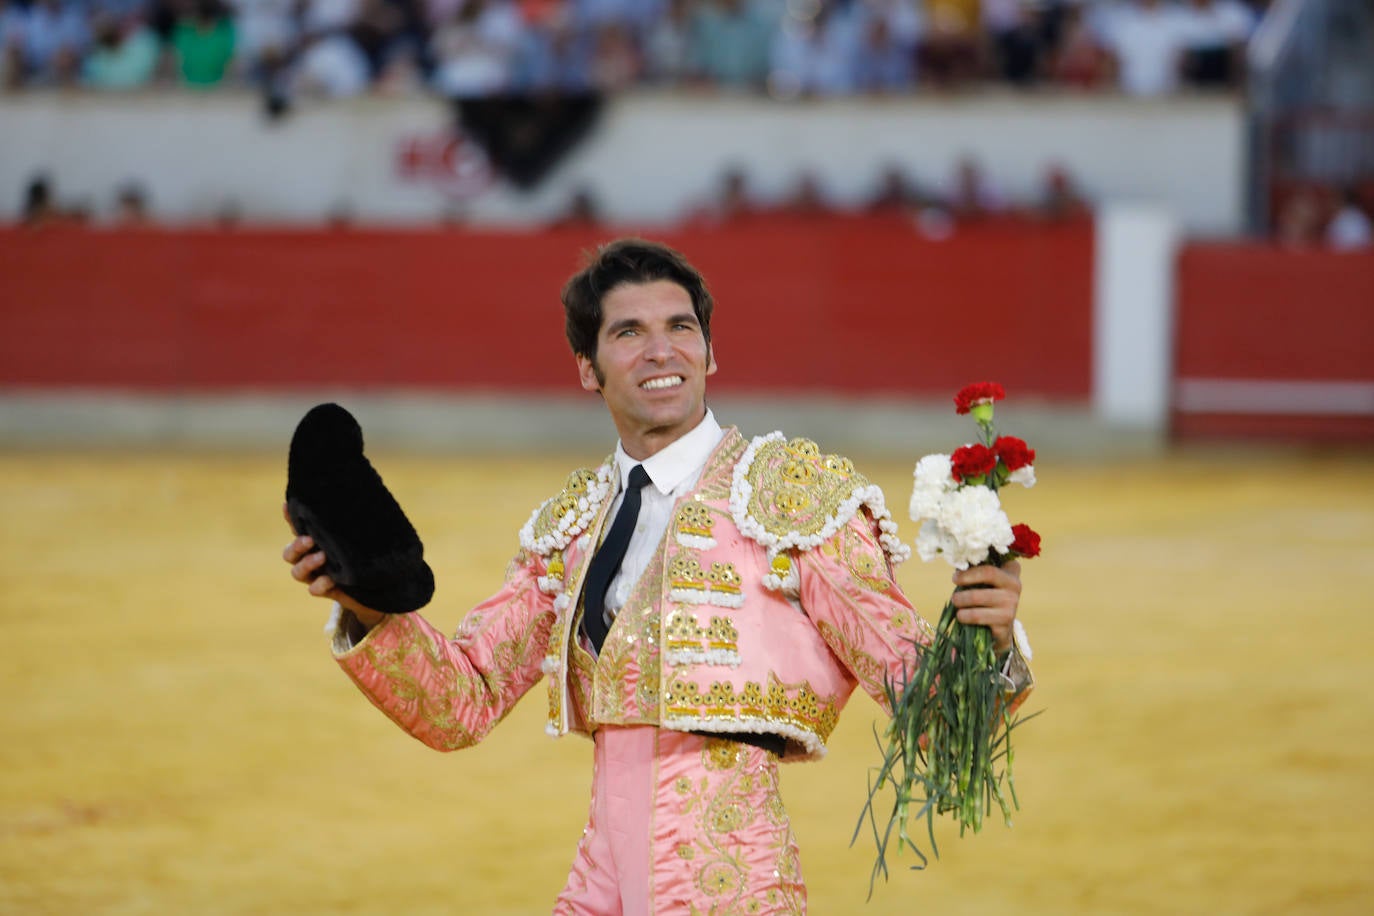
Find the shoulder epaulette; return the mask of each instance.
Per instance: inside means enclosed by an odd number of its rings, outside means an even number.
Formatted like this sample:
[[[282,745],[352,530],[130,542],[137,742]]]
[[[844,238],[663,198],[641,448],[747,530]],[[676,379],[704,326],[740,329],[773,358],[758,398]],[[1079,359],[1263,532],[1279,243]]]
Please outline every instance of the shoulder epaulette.
[[[735,469],[730,501],[731,514],[739,531],[767,548],[771,558],[787,550],[809,550],[821,545],[855,517],[861,507],[866,507],[878,523],[882,546],[893,562],[901,562],[910,556],[910,548],[896,537],[896,525],[886,507],[881,489],[855,470],[852,461],[841,455],[823,454],[815,442],[801,438],[786,440],[780,431],[753,439]]]
[[[561,492],[547,500],[535,510],[520,531],[519,538],[522,548],[540,556],[547,556],[563,549],[591,523],[611,491],[611,477],[615,463],[608,461],[596,469],[579,469],[570,474]]]

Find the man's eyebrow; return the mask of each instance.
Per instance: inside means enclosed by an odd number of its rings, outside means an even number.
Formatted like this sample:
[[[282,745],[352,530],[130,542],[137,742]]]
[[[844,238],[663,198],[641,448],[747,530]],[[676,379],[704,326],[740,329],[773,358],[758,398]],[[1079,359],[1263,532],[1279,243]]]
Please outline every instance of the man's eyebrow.
[[[671,316],[668,320],[667,324],[675,324],[686,323],[695,324],[699,323],[697,318],[694,312],[687,312]]]
[[[625,329],[633,329],[642,327],[642,323],[638,318],[632,317],[626,317],[618,320],[606,326],[604,331],[608,335],[613,335],[619,331]]]

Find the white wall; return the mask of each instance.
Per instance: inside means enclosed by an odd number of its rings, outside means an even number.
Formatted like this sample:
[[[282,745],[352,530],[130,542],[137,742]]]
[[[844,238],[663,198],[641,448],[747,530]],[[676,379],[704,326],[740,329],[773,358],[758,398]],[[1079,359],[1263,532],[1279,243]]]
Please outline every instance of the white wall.
[[[405,180],[396,165],[404,140],[440,136],[450,119],[448,106],[431,98],[363,99],[303,106],[280,124],[264,120],[258,98],[229,92],[209,95],[172,92],[119,96],[43,92],[0,97],[0,219],[17,215],[25,185],[36,172],[49,173],[63,202],[84,201],[98,217],[111,209],[118,185],[134,180],[147,188],[156,216],[173,221],[207,219],[231,202],[245,218],[278,221],[315,220],[341,210],[361,219],[412,222],[459,214],[482,223],[517,223],[556,215],[577,186],[590,187],[611,219],[651,223],[673,220],[710,197],[726,164],[741,165],[765,199],[784,196],[804,169],[815,170],[836,204],[855,204],[871,192],[883,165],[898,161],[924,186],[945,184],[959,156],[972,153],[1008,198],[1030,198],[1051,161],[1066,164],[1088,194],[1101,203],[1149,203],[1173,213],[1188,234],[1223,235],[1241,231],[1244,153],[1243,108],[1237,100],[1219,97],[1154,100],[993,92],[974,96],[779,103],[757,98],[645,93],[622,96],[607,106],[598,128],[535,193],[519,193],[498,180],[477,192],[442,188],[443,180]]]

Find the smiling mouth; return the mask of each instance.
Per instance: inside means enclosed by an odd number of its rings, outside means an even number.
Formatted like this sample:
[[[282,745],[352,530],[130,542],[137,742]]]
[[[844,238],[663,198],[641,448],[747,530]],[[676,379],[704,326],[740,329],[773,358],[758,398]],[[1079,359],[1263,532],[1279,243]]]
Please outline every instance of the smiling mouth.
[[[660,390],[676,387],[684,383],[683,377],[679,376],[670,376],[651,379],[642,383],[640,387],[645,389],[654,390]]]

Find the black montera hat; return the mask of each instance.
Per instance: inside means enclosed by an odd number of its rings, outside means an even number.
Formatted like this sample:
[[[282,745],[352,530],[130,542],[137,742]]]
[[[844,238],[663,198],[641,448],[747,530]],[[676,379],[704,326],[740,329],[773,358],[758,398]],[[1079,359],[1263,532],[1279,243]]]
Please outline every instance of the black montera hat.
[[[328,558],[324,570],[344,593],[367,607],[389,614],[407,613],[428,604],[434,590],[434,575],[423,557],[423,544],[414,528],[365,455],[361,426],[345,408],[328,402],[312,408],[298,424],[290,444],[286,498],[288,516],[298,535],[310,535]]]

